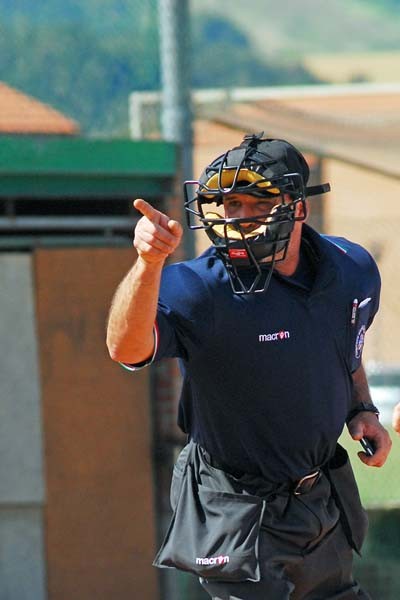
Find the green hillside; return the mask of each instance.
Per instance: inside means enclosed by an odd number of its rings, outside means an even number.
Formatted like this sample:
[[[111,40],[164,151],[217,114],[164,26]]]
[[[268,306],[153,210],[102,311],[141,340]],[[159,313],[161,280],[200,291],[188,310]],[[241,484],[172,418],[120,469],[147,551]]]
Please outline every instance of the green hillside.
[[[0,76],[3,81],[52,105],[78,121],[86,134],[126,134],[128,130],[128,96],[131,91],[160,89],[160,80],[157,0],[41,0],[40,8],[31,0],[0,0]],[[212,87],[302,84],[322,81],[307,70],[303,56],[317,52],[376,51],[399,49],[400,13],[398,0],[333,0],[298,0],[288,3],[265,0],[218,0],[190,0],[192,44],[192,84],[196,87]]]
[[[298,57],[305,53],[316,52],[355,52],[375,50],[400,50],[400,0],[334,0],[330,2],[323,0],[297,0],[289,2],[280,2],[276,0],[237,0],[233,2],[226,0],[191,0],[193,11],[199,14],[203,12],[223,15],[231,20],[250,36],[262,56],[269,56],[277,54],[281,57]]]

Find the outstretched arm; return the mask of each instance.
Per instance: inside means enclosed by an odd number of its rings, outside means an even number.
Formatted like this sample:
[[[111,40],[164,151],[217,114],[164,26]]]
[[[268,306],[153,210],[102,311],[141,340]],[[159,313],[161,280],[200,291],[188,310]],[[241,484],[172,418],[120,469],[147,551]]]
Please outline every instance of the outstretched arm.
[[[352,438],[359,441],[363,437],[368,438],[374,445],[376,449],[373,455],[368,457],[366,453],[359,451],[358,456],[366,465],[380,467],[384,464],[390,451],[392,443],[389,435],[386,429],[380,423],[376,415],[370,412],[359,412],[348,424],[348,429]],[[353,398],[352,409],[362,402],[367,403],[372,403],[367,378],[362,364],[353,374]]]
[[[109,315],[107,330],[107,345],[111,358],[116,361],[132,364],[137,364],[146,360],[153,355],[154,347],[153,327],[155,322],[161,275],[166,258],[173,253],[180,242],[182,235],[182,226],[141,199],[137,199],[134,203],[135,208],[141,212],[142,216],[135,229],[134,245],[138,253],[138,260],[119,285],[113,299]]]

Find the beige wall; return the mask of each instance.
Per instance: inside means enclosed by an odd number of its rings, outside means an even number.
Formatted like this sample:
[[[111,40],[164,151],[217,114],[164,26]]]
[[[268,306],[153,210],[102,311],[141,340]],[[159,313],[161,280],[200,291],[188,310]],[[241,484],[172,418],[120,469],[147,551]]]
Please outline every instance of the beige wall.
[[[366,247],[377,260],[382,275],[382,286],[381,307],[372,328],[367,336],[364,356],[366,361],[374,361],[392,365],[400,364],[400,278],[398,274],[398,260],[400,256],[400,201],[400,182],[380,175],[333,160],[325,160],[325,174],[332,187],[332,191],[324,201],[326,229],[328,233],[346,237]]]

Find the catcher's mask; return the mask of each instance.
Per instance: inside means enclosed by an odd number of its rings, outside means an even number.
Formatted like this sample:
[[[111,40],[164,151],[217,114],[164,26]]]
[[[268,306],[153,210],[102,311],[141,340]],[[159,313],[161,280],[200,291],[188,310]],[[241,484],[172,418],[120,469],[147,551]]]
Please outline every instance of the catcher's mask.
[[[309,175],[309,168],[303,156],[294,146],[283,140],[263,139],[262,134],[245,136],[242,143],[217,158],[208,165],[197,181],[185,181],[184,188],[186,217],[189,229],[204,229],[224,262],[234,293],[243,294],[265,291],[269,283],[275,263],[285,259],[290,238],[295,222],[307,218],[306,197],[330,191],[329,184],[306,187]],[[242,194],[271,200],[271,210],[251,218],[230,218],[218,212],[224,200],[230,195],[238,196]],[[303,210],[297,211],[296,207],[300,202]],[[208,206],[214,204],[214,210]],[[262,265],[269,267],[263,270]]]

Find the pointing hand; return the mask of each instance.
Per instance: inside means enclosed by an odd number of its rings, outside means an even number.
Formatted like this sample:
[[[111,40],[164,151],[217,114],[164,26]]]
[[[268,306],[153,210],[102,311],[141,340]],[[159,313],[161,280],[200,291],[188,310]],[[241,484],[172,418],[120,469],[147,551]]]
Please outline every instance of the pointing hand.
[[[179,222],[171,219],[166,215],[156,209],[143,199],[136,199],[133,206],[143,215],[138,222],[135,229],[134,245],[140,257],[145,261],[149,263],[163,262],[169,255],[173,253],[181,241],[183,230]]]

